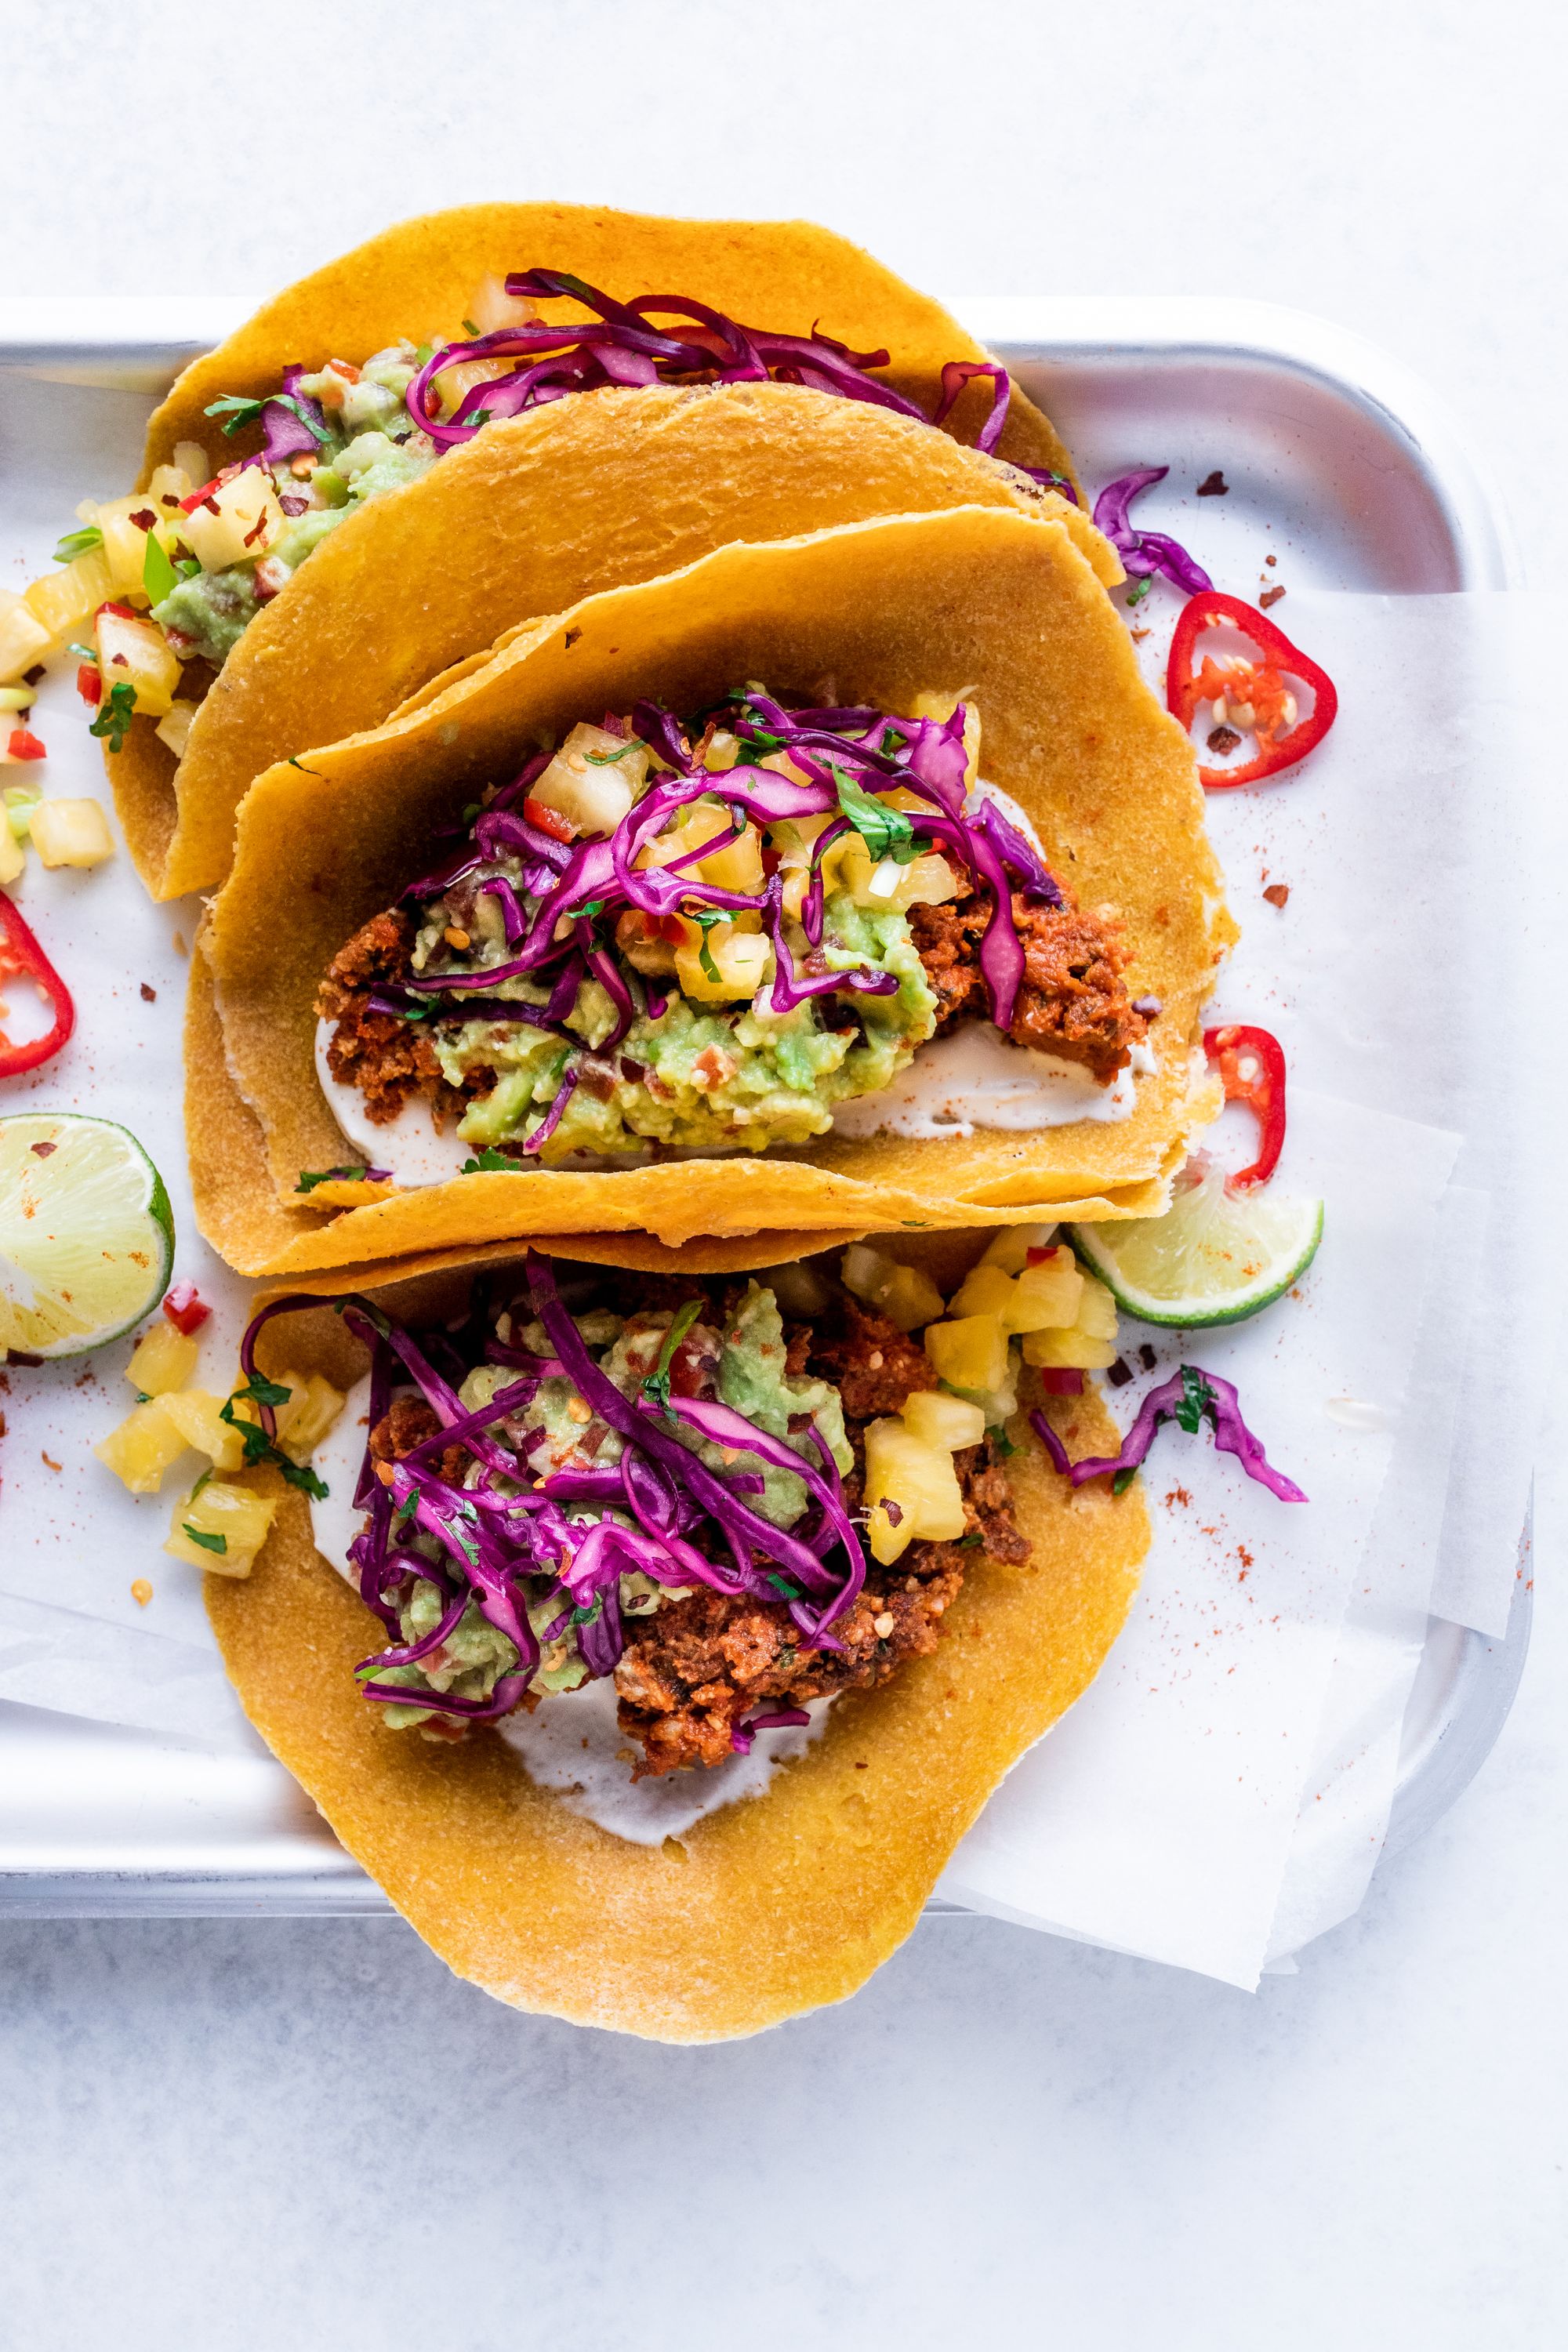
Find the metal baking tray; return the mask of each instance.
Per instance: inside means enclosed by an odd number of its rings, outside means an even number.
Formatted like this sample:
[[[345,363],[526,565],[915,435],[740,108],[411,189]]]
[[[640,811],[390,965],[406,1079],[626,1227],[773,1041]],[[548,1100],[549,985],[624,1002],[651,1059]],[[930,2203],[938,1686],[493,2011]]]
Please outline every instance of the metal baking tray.
[[[1293,581],[1339,590],[1409,594],[1518,586],[1521,567],[1499,504],[1470,462],[1439,402],[1386,356],[1330,323],[1278,306],[1204,299],[958,299],[950,306],[1052,415],[1090,480],[1108,479],[1156,451],[1186,481],[1223,466],[1233,485],[1224,513],[1228,552],[1289,549]],[[39,1916],[362,1914],[390,1908],[283,1770],[265,1752],[214,1754],[197,1745],[0,1702],[0,1913]],[[7,377],[153,397],[253,307],[243,300],[0,299],[0,437],[4,435]],[[1531,1589],[1521,1570],[1506,1637],[1496,1640],[1433,1618],[1407,1712],[1385,1854],[1407,1847],[1450,1806],[1489,1753],[1512,1703],[1529,1640]]]

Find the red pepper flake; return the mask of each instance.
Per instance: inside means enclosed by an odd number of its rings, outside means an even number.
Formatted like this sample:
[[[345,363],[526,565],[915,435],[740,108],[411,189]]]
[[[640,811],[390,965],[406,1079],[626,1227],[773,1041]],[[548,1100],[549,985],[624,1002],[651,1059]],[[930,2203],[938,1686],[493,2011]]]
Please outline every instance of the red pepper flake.
[[[8,740],[9,756],[15,761],[41,761],[47,758],[47,749],[43,742],[25,727],[18,727],[11,731]]]
[[[265,533],[268,525],[268,519],[264,509],[258,518],[253,530],[245,535],[242,544],[247,548],[255,544]]]
[[[1259,1128],[1258,1157],[1247,1167],[1226,1177],[1226,1191],[1233,1193],[1265,1184],[1276,1171],[1286,1133],[1286,1062],[1282,1047],[1273,1034],[1254,1025],[1225,1024],[1204,1032],[1204,1051],[1219,1069],[1226,1101],[1241,1101],[1256,1114]]]
[[[1206,748],[1219,756],[1227,756],[1238,747],[1243,739],[1239,733],[1226,724],[1211,730],[1205,740]]]
[[[144,532],[151,531],[158,519],[151,508],[132,512],[128,519],[132,525]]]
[[[58,1148],[57,1144],[48,1140],[41,1140],[31,1145],[30,1150],[34,1155],[43,1159],[52,1156]]]
[[[214,512],[217,512],[213,494],[221,485],[223,476],[215,477],[198,489],[178,502],[182,511],[190,513],[204,506]]]
[[[84,662],[78,667],[76,684],[79,694],[85,702],[95,706],[101,700],[102,686],[100,673],[95,664]]]
[[[1286,588],[1280,584],[1275,584],[1264,589],[1259,595],[1258,602],[1261,608],[1268,609],[1283,598],[1287,593]]]
[[[1210,590],[1190,598],[1177,623],[1167,666],[1167,707],[1182,724],[1191,730],[1201,704],[1210,703],[1218,725],[1235,722],[1257,738],[1255,757],[1229,769],[1199,768],[1199,781],[1207,789],[1227,788],[1263,780],[1297,765],[1322,740],[1337,717],[1338,692],[1321,667],[1303,653],[1259,610],[1225,593]],[[1198,657],[1199,638],[1206,630],[1227,625],[1249,643],[1258,659],[1236,659],[1223,667],[1208,655]],[[1304,719],[1286,679],[1295,679],[1311,689],[1314,707]]]
[[[46,956],[32,931],[5,894],[0,892],[0,984],[13,978],[30,982],[54,1010],[54,1022],[45,1035],[14,1045],[0,1027],[0,1077],[18,1075],[42,1066],[62,1048],[73,1033],[75,1007],[68,990]]]
[[[140,994],[142,1001],[149,1003],[156,1003],[157,992],[152,985],[142,982],[140,985]]]
[[[1264,899],[1277,908],[1281,909],[1286,906],[1289,896],[1289,887],[1282,884],[1275,884],[1265,888],[1262,894]]]
[[[1228,494],[1228,486],[1221,471],[1216,469],[1209,474],[1198,487],[1196,494],[1200,497],[1225,496]]]
[[[183,1335],[190,1336],[208,1319],[212,1309],[200,1300],[195,1285],[187,1279],[173,1285],[163,1302],[163,1310],[165,1316]]]

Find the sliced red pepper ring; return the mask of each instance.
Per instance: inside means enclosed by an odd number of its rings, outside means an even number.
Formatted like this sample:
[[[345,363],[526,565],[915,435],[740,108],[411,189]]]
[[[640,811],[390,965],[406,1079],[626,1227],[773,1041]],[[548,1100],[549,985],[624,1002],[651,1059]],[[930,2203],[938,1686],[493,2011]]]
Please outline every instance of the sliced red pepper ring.
[[[1261,781],[1295,766],[1322,740],[1337,716],[1338,693],[1325,670],[1302,652],[1258,609],[1236,597],[1211,589],[1192,597],[1181,614],[1173,638],[1167,673],[1167,708],[1189,730],[1203,702],[1214,707],[1216,722],[1256,735],[1258,750],[1251,760],[1224,770],[1199,765],[1199,778],[1205,789],[1223,789]],[[1199,649],[1205,631],[1223,625],[1233,627],[1256,650],[1257,661],[1236,657],[1225,666]],[[1311,689],[1314,709],[1304,718],[1287,681],[1292,680]]]
[[[1286,1061],[1282,1047],[1272,1033],[1254,1025],[1225,1024],[1205,1030],[1203,1040],[1205,1054],[1219,1070],[1226,1100],[1243,1102],[1257,1117],[1259,1129],[1258,1156],[1250,1165],[1226,1177],[1226,1190],[1234,1193],[1266,1183],[1275,1171],[1282,1150],[1286,1129]]]
[[[0,987],[16,979],[31,982],[53,1011],[52,1025],[44,1035],[14,1045],[0,1025],[0,1078],[19,1075],[41,1066],[60,1050],[71,1035],[75,1023],[75,1007],[68,991],[45,955],[32,931],[5,894],[0,892]]]

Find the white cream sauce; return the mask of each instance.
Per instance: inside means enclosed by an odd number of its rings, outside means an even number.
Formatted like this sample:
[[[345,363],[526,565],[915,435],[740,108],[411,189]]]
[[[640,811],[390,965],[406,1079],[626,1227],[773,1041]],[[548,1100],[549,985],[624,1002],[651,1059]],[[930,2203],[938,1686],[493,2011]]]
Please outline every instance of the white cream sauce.
[[[968,1137],[978,1129],[1023,1132],[1087,1120],[1105,1122],[1126,1119],[1134,1108],[1134,1074],[1157,1066],[1146,1046],[1134,1047],[1132,1067],[1119,1074],[1110,1086],[1102,1086],[1080,1065],[1017,1045],[988,1021],[976,1020],[918,1049],[910,1064],[889,1087],[838,1104],[834,1116],[834,1133],[860,1139],[880,1133],[907,1138]]]
[[[564,1808],[627,1842],[656,1847],[725,1805],[763,1795],[778,1766],[804,1753],[823,1730],[831,1698],[810,1704],[811,1725],[759,1731],[751,1753],[710,1769],[694,1769],[635,1783],[631,1774],[639,1751],[618,1727],[614,1684],[607,1678],[544,1697],[534,1713],[511,1715],[496,1727],[536,1785],[559,1793]],[[353,1500],[367,1439],[370,1382],[367,1375],[349,1392],[341,1418],[315,1451],[311,1465],[328,1487],[327,1497],[310,1504],[315,1548],[347,1581],[358,1585],[346,1554],[364,1521]]]
[[[333,1022],[320,1020],[316,1031],[315,1063],[321,1090],[352,1150],[366,1165],[388,1171],[401,1186],[415,1187],[440,1183],[458,1174],[467,1160],[476,1156],[475,1147],[460,1139],[454,1126],[438,1132],[425,1097],[411,1097],[393,1121],[380,1125],[368,1118],[363,1092],[334,1078],[327,1061],[327,1047],[336,1029]]]

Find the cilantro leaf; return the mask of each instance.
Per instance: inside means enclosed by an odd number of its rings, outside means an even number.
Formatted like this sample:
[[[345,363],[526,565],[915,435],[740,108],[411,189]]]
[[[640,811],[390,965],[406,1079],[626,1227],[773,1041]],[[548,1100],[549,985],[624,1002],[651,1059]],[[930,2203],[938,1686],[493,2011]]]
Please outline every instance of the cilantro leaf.
[[[858,787],[836,766],[832,770],[837,786],[840,811],[866,844],[868,852],[875,862],[890,857],[896,865],[908,865],[921,853],[909,815]]]
[[[298,1464],[283,1454],[275,1454],[275,1464],[288,1483],[303,1491],[312,1499],[318,1501],[326,1499],[330,1491],[326,1484],[308,1465]]]
[[[668,1413],[670,1399],[670,1368],[676,1350],[688,1331],[700,1316],[702,1303],[700,1298],[688,1301],[678,1310],[665,1337],[653,1371],[645,1378],[641,1385],[641,1394],[665,1413]]]
[[[1201,1370],[1184,1364],[1182,1368],[1183,1395],[1173,1409],[1178,1424],[1187,1433],[1197,1434],[1205,1413],[1213,1411],[1214,1392]]]
[[[718,985],[721,985],[722,978],[712,957],[708,934],[715,925],[729,920],[728,917],[712,908],[694,908],[689,909],[690,919],[698,923],[701,933],[699,954],[700,966],[709,979]]]
[[[183,1531],[191,1541],[205,1550],[219,1556],[226,1554],[226,1537],[221,1533],[211,1533],[199,1529],[188,1522],[183,1524]]]
[[[106,740],[111,754],[121,752],[135,710],[135,688],[127,681],[114,684],[89,726],[89,732],[96,738]]]
[[[489,1171],[514,1171],[518,1164],[515,1159],[494,1148],[486,1146],[478,1154],[462,1163],[459,1172],[463,1174]]]
[[[54,551],[54,561],[62,563],[68,563],[78,556],[102,545],[102,530],[96,526],[88,525],[62,536]]]
[[[255,398],[235,394],[224,395],[205,408],[204,414],[210,417],[224,417],[222,429],[226,436],[231,436],[247,425],[258,420],[267,405],[276,404],[287,410],[298,419],[320,444],[326,444],[332,438],[330,430],[316,422],[298,397],[283,391]]]

